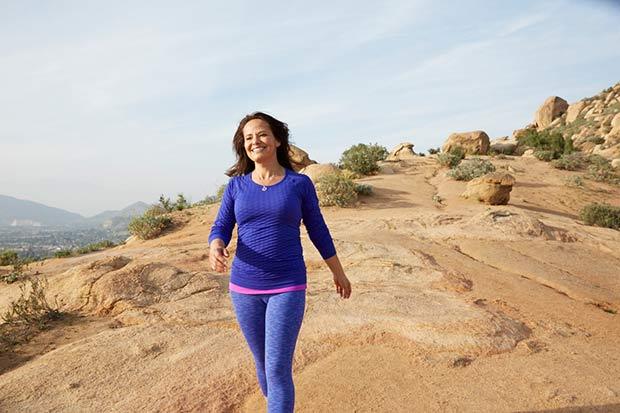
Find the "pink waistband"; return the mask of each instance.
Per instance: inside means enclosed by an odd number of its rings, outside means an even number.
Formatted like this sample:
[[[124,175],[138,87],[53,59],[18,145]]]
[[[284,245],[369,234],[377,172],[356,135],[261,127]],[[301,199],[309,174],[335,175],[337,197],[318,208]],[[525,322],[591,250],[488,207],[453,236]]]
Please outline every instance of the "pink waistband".
[[[229,281],[229,289],[236,292],[246,294],[266,294],[286,292],[290,291],[294,291],[305,290],[308,284],[301,284],[292,286],[273,289],[264,290],[252,289],[236,285]]]

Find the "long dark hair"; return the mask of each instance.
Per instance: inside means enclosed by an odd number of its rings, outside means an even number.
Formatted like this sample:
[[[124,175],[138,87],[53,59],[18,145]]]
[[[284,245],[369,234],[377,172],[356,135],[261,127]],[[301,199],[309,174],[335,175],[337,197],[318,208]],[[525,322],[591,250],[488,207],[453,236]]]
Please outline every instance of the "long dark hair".
[[[280,144],[276,151],[278,163],[282,166],[289,169],[293,169],[290,158],[289,132],[288,125],[265,113],[261,112],[254,112],[247,115],[241,120],[237,129],[233,137],[233,150],[236,152],[237,162],[224,173],[230,177],[248,174],[255,169],[255,162],[250,159],[245,150],[244,143],[243,128],[250,120],[257,119],[261,119],[268,123],[273,134],[276,139]]]

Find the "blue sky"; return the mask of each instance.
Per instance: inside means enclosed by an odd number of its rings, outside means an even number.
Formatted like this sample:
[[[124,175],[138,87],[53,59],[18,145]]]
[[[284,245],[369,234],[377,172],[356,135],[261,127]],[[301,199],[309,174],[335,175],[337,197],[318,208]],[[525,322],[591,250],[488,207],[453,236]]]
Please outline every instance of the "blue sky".
[[[193,202],[202,199],[227,180],[223,171],[235,161],[230,141],[239,121],[246,113],[261,109],[288,123],[293,141],[319,162],[337,162],[342,152],[353,144],[377,142],[390,149],[401,141],[411,141],[419,152],[440,145],[451,132],[482,129],[493,138],[506,135],[532,121],[535,110],[548,96],[557,95],[571,102],[596,94],[620,80],[620,2],[598,0],[502,1],[316,1],[263,2],[63,1],[5,1],[0,2],[0,194],[31,200],[89,216],[108,209],[120,209],[135,201],[156,202],[162,193],[173,198],[180,192]]]

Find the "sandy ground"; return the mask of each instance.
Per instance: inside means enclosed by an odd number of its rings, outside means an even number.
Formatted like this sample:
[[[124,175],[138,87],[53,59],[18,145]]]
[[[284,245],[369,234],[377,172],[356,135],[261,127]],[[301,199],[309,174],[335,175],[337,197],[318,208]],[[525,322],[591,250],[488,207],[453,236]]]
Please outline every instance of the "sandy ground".
[[[322,208],[354,292],[347,301],[336,295],[329,271],[301,228],[308,275],[307,307],[295,354],[296,412],[378,412],[447,411],[498,412],[531,411],[578,412],[620,411],[620,231],[582,225],[577,211],[588,202],[604,200],[620,206],[620,188],[587,181],[584,188],[567,187],[565,178],[577,172],[558,171],[535,159],[513,158],[492,161],[512,173],[517,180],[508,206],[489,206],[460,198],[466,183],[449,180],[431,157],[393,166],[396,172],[360,179],[374,188],[374,195],[362,198],[356,209]],[[237,326],[228,294],[228,275],[209,272],[207,238],[218,204],[175,213],[176,228],[158,239],[147,241],[130,240],[126,245],[74,258],[48,260],[29,269],[49,278],[48,297],[72,315],[0,359],[0,411],[14,412],[135,411],[170,412],[265,412],[266,406],[255,377],[251,354]],[[20,293],[16,284],[0,286],[0,308],[3,312]]]

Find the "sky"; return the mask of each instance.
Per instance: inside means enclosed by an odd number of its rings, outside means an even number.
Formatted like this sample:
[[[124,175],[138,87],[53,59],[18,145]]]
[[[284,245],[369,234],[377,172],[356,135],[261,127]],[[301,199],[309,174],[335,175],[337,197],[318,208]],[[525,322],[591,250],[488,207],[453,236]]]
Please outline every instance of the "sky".
[[[262,110],[289,124],[292,143],[307,151],[319,163],[338,162],[343,151],[356,143],[379,143],[389,150],[404,140],[413,143],[417,152],[440,146],[450,133],[484,129],[491,139],[508,135],[532,121],[536,110],[548,96],[557,95],[572,103],[620,82],[620,1],[584,0],[428,1],[424,0],[382,1],[183,1],[56,1],[0,0],[0,193],[91,216],[106,210],[121,209],[137,201],[156,203],[161,193],[174,200],[179,192],[192,202],[200,201],[228,180],[225,170],[235,162],[231,139],[243,115]]]

